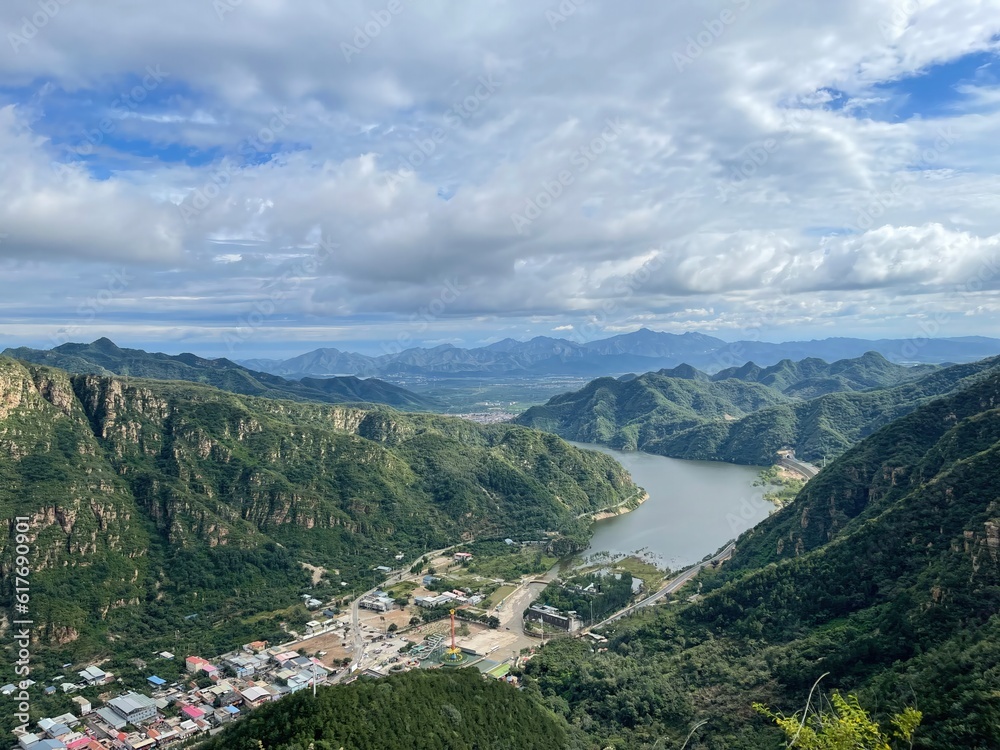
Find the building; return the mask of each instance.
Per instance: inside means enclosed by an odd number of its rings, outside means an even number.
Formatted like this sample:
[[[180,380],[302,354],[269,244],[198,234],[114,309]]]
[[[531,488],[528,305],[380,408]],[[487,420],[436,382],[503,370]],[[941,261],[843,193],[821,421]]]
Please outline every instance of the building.
[[[109,706],[129,723],[135,724],[156,717],[156,706],[152,698],[133,692],[129,692],[124,695],[113,699],[108,702]]]
[[[188,672],[193,673],[197,672],[202,669],[203,666],[209,664],[209,662],[199,656],[188,656],[185,660],[185,667]]]
[[[97,685],[104,684],[108,677],[107,673],[95,666],[90,666],[78,673],[84,682],[88,685]]]
[[[102,722],[115,731],[121,731],[128,723],[126,719],[122,717],[119,713],[111,708],[106,706],[96,710],[96,714]]]
[[[395,609],[395,602],[389,597],[384,595],[382,596],[372,596],[366,597],[359,602],[360,607],[378,612],[386,612]]]
[[[436,576],[428,574],[422,577],[422,583],[424,587],[429,587],[441,579]]]
[[[259,705],[271,699],[271,693],[263,688],[258,686],[243,688],[240,692],[246,704],[252,707]]]
[[[457,552],[452,556],[456,562],[467,562],[473,560],[473,554],[469,552]]]
[[[92,709],[92,706],[89,700],[81,696],[74,696],[72,702],[77,705],[80,715],[83,716],[90,713]]]
[[[233,656],[227,657],[222,660],[223,667],[239,678],[243,678],[251,676],[255,673],[257,663],[255,659],[245,655],[238,654]]]
[[[153,689],[158,689],[162,688],[166,684],[165,680],[156,675],[152,675],[146,678],[148,683]]]
[[[546,605],[531,605],[525,613],[525,619],[536,622],[569,632],[574,632],[580,629],[583,624],[575,611],[564,613],[554,607]]]

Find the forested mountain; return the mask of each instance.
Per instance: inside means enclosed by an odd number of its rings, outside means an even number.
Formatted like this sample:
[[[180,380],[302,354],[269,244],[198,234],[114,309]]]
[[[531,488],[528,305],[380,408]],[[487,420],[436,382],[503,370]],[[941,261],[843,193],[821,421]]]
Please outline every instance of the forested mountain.
[[[73,373],[88,373],[102,375],[117,375],[165,380],[181,380],[205,384],[236,393],[273,398],[319,401],[329,403],[379,403],[410,410],[432,410],[442,406],[437,401],[392,384],[376,379],[363,379],[353,376],[288,380],[265,372],[253,371],[226,359],[205,359],[191,354],[171,355],[120,348],[107,338],[101,338],[89,344],[66,343],[51,350],[22,348],[5,350],[2,354],[13,358],[66,370]]]
[[[371,567],[392,562],[397,551],[413,558],[427,550],[474,536],[539,535],[546,531],[561,532],[564,553],[583,543],[590,531],[577,515],[636,497],[638,491],[623,468],[605,455],[573,448],[559,438],[512,425],[483,426],[445,417],[254,398],[183,383],[77,375],[0,358],[0,511],[4,518],[29,517],[33,548],[32,611],[41,643],[58,652],[58,663],[105,652],[112,647],[146,650],[154,644],[217,654],[244,636],[272,632],[283,608],[295,602],[307,580],[300,561],[335,570],[327,584],[339,591],[341,579],[359,590],[372,586]],[[0,538],[0,607],[11,604],[12,536]]]
[[[554,397],[544,405],[530,408],[515,420],[520,424],[551,431],[568,439],[602,443],[616,448],[635,449],[678,458],[717,460],[756,465],[771,465],[779,448],[792,447],[802,460],[819,461],[835,457],[865,436],[931,398],[949,393],[1000,364],[1000,358],[940,369],[906,368],[890,363],[876,353],[827,365],[814,359],[762,368],[749,364],[710,376],[689,366],[647,374],[630,379],[601,378],[575,392]],[[826,389],[840,390],[805,400],[801,396]]]
[[[565,750],[569,747],[566,723],[554,714],[533,695],[492,679],[486,681],[476,669],[416,671],[375,680],[363,680],[346,687],[321,688],[316,699],[306,692],[294,695],[255,711],[248,719],[237,723],[205,746],[205,750],[258,750],[262,745],[270,750],[304,750],[308,747],[353,750],[386,750],[418,748],[439,748],[443,750]]]
[[[983,337],[923,340],[918,344],[909,339],[872,341],[845,338],[779,343],[752,341],[728,342],[697,332],[675,334],[644,329],[586,343],[541,335],[524,342],[509,338],[486,346],[468,349],[445,344],[430,348],[413,347],[370,356],[325,347],[285,360],[254,359],[241,362],[248,367],[291,378],[352,373],[369,376],[471,376],[494,375],[535,377],[549,375],[597,376],[650,371],[687,364],[713,373],[754,361],[761,367],[805,359],[834,360],[860,358],[868,352],[877,352],[895,363],[929,363],[966,362],[1000,354],[1000,340]]]
[[[553,643],[527,666],[551,706],[606,745],[632,748],[679,747],[694,722],[707,720],[691,747],[736,750],[782,747],[781,735],[750,707],[756,700],[788,713],[802,710],[813,682],[826,673],[815,700],[835,689],[854,692],[882,719],[908,705],[925,714],[913,747],[928,750],[986,750],[1000,745],[1000,385],[1000,373],[994,370],[958,392],[924,405],[872,435],[822,471],[793,502],[738,539],[735,557],[718,571],[700,577],[701,598],[616,623],[606,653],[596,654],[578,640]]]

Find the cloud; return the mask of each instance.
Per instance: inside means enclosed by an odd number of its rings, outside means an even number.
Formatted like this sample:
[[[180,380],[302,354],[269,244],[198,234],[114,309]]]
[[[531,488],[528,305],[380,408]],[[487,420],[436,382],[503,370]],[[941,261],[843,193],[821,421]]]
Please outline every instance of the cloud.
[[[557,330],[595,319],[609,330],[649,325],[736,333],[761,310],[782,306],[781,324],[825,331],[832,324],[860,332],[874,319],[903,332],[913,314],[962,313],[969,332],[995,328],[989,280],[956,303],[947,296],[992,262],[1000,229],[993,198],[1000,189],[1000,162],[994,143],[1000,105],[988,76],[960,84],[974,107],[901,119],[867,119],[867,111],[909,91],[934,66],[994,51],[1000,2],[926,2],[903,14],[895,2],[848,2],[796,8],[770,2],[673,3],[635,13],[610,4],[586,3],[554,20],[545,7],[494,1],[461,8],[405,2],[386,17],[387,3],[243,2],[221,15],[201,0],[178,0],[167,10],[138,10],[122,0],[97,5],[67,3],[25,44],[0,54],[7,105],[1,111],[0,258],[11,284],[0,324],[43,327],[69,317],[120,263],[133,269],[133,282],[89,324],[124,325],[141,314],[160,321],[164,335],[215,341],[279,285],[290,288],[254,338],[358,329],[377,336],[431,305],[448,283],[463,289],[428,325],[427,339],[481,338]],[[82,159],[71,152],[81,132],[94,128],[151,65],[170,73],[165,83],[134,104],[93,154]],[[307,274],[287,275],[298,259],[314,253],[322,237],[340,246]],[[5,29],[20,30],[24,9],[0,10]],[[341,42],[359,48],[347,60]]]

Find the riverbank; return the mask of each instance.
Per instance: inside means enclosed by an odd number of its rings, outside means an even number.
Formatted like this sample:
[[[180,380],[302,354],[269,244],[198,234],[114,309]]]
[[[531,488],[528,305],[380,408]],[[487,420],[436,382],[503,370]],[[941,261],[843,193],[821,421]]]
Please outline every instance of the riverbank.
[[[650,496],[648,492],[643,491],[638,499],[630,498],[614,508],[597,511],[582,515],[581,517],[587,517],[594,522],[617,517],[626,514],[635,510],[648,500]]]

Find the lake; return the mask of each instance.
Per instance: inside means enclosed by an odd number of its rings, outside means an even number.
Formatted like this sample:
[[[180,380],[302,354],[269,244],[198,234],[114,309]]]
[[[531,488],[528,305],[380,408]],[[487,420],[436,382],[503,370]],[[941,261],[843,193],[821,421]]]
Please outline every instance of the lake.
[[[635,510],[624,515],[599,521],[595,524],[594,535],[585,556],[601,553],[637,555],[659,566],[677,570],[697,562],[767,517],[775,506],[763,499],[764,488],[752,486],[762,467],[747,467],[718,462],[680,460],[639,452],[623,452],[592,444],[572,443],[578,447],[597,450],[612,456],[630,472],[635,482],[649,493],[649,499]]]

